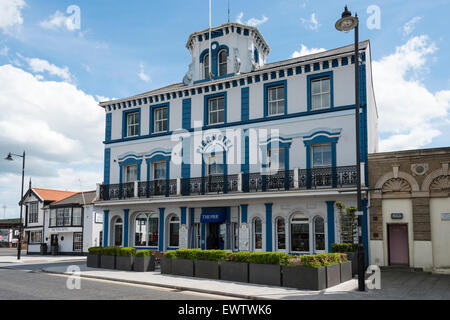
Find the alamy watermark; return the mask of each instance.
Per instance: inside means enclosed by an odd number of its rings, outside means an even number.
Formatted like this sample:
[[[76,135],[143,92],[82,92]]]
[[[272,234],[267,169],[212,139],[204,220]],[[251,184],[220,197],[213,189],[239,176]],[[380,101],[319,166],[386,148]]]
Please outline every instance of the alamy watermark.
[[[378,265],[372,265],[371,266],[370,265],[365,273],[370,275],[367,280],[367,288],[370,290],[375,290],[373,289],[380,290],[381,288],[381,271]]]
[[[66,286],[68,290],[80,290],[81,288],[81,271],[80,267],[75,265],[72,265],[67,268],[66,273],[71,274],[68,278],[66,282]]]

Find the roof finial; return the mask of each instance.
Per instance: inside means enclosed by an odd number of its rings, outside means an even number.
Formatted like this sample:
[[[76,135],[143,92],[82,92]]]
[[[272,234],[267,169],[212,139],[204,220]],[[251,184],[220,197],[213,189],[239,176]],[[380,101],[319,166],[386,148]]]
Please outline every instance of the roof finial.
[[[31,191],[32,187],[32,181],[30,177],[29,184],[29,188]]]

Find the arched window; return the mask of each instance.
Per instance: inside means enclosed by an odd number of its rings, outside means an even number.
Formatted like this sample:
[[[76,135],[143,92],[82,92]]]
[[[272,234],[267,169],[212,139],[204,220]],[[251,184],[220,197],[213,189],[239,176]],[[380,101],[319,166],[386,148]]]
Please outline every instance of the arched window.
[[[122,246],[123,234],[123,220],[119,217],[115,220],[114,227],[114,246]]]
[[[286,250],[286,240],[285,223],[285,219],[280,217],[276,219],[276,224],[277,244],[277,250]]]
[[[324,219],[321,217],[316,217],[314,220],[314,233],[315,251],[325,251],[325,230]]]
[[[254,221],[253,225],[254,233],[254,250],[262,250],[262,222],[260,218],[255,218]]]
[[[309,219],[305,215],[301,214],[295,214],[291,219],[291,252],[310,252],[309,237]]]
[[[221,50],[219,53],[219,76],[222,76],[227,74],[227,54],[226,50]]]
[[[152,247],[158,247],[158,225],[159,221],[158,216],[155,212],[150,214],[141,214],[136,217],[135,224],[135,247],[145,247],[147,246]]]
[[[169,246],[172,247],[178,247],[179,245],[179,233],[180,221],[178,217],[179,216],[174,216],[170,219],[169,226]]]
[[[203,61],[204,77],[204,79],[209,79],[210,77],[209,59],[209,54],[205,54]]]

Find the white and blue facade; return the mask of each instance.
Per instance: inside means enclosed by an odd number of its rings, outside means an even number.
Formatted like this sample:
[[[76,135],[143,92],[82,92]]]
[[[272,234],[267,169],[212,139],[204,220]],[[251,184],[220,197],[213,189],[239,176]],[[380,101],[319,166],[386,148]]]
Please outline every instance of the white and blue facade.
[[[186,44],[193,58],[183,82],[132,97],[100,103],[106,114],[104,182],[98,188],[98,205],[104,212],[104,244],[127,246],[163,251],[181,248],[217,248],[236,251],[281,251],[300,254],[331,251],[331,243],[339,242],[339,217],[334,205],[338,200],[348,206],[356,206],[356,159],[354,69],[353,45],[280,62],[265,64],[270,48],[256,28],[230,23],[212,29],[211,65],[209,69],[209,30],[193,33]],[[367,155],[378,149],[377,113],[372,85],[370,47],[367,41],[360,44],[361,152],[363,186],[367,185]],[[366,248],[368,243],[367,205],[364,205],[363,233]]]

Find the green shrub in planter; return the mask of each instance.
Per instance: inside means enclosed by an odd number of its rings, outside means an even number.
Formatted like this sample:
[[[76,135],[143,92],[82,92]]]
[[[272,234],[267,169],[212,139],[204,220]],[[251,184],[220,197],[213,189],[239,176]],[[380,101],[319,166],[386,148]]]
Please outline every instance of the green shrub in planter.
[[[151,252],[148,250],[141,250],[137,251],[135,256],[138,257],[149,257],[151,256]]]
[[[304,255],[300,257],[301,265],[307,267],[314,267],[316,268],[324,266],[328,266],[341,263],[347,261],[347,258],[345,254],[337,253],[325,253],[327,254],[308,255]],[[292,260],[290,264],[292,265]]]
[[[101,261],[102,249],[104,248],[98,247],[92,247],[88,249],[87,263],[87,267],[94,268],[99,268],[101,265]]]
[[[285,253],[275,252],[237,252],[239,253],[234,253],[226,255],[226,260],[233,262],[240,262],[258,264],[287,265],[291,256]]]
[[[105,247],[102,249],[101,262],[101,268],[106,269],[115,269],[117,260],[116,259],[120,250],[120,247]]]
[[[101,247],[90,247],[92,248],[88,248],[88,254],[91,255],[95,255],[99,256],[103,254],[102,253],[103,248]]]
[[[128,257],[137,255],[136,254],[136,249],[131,247],[127,247],[125,248],[120,248],[118,252],[117,256]]]
[[[171,251],[164,253],[164,257],[169,259],[173,259],[176,258],[176,252],[174,251]]]
[[[226,255],[230,253],[229,252],[222,250],[205,250],[201,251],[196,252],[196,260],[218,261],[223,261],[226,259]]]
[[[102,255],[105,256],[118,256],[121,248],[119,247],[104,247],[102,250]]]

